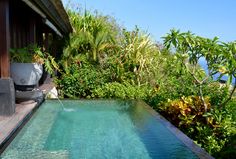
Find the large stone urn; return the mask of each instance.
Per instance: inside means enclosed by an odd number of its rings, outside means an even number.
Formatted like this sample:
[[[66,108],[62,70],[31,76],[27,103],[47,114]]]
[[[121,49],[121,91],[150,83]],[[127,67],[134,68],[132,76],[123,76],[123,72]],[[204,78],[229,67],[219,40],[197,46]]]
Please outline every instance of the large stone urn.
[[[11,74],[11,78],[13,79],[15,86],[16,90],[26,91],[30,91],[34,89],[37,86],[40,79],[43,73],[43,67],[41,64],[35,63],[11,63],[11,69],[10,67]]]

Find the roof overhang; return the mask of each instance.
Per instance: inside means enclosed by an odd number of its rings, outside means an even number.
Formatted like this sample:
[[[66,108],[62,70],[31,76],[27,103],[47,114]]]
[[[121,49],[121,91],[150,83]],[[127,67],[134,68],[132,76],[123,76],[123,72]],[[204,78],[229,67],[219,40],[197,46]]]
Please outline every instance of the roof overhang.
[[[43,18],[44,23],[48,26],[60,36],[66,35],[73,31],[70,23],[69,21],[69,18],[65,10],[61,1],[62,0],[21,0],[24,2],[38,14]]]

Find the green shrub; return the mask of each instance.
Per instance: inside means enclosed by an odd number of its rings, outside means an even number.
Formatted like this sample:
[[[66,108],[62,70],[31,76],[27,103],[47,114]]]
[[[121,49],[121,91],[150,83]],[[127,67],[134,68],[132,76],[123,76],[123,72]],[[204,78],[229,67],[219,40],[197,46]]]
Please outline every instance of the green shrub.
[[[211,82],[209,85],[205,85],[203,88],[204,95],[209,96],[211,105],[214,106],[218,107],[222,102],[223,101],[226,99],[229,93],[229,89],[226,85],[222,85],[218,82]]]
[[[89,65],[86,65],[82,67],[73,66],[75,67],[70,67],[71,70],[70,73],[63,73],[60,78],[60,79],[57,80],[57,84],[60,92],[60,96],[64,97],[75,98],[89,98],[93,97],[93,92],[96,88],[105,84],[109,79],[106,70],[101,70],[96,68]]]
[[[177,126],[180,127],[188,127],[194,125],[196,125],[196,123],[202,120],[204,112],[204,106],[199,96],[190,96],[188,97],[181,97],[180,99],[172,100],[174,101],[169,100],[169,101],[164,103],[160,103],[158,109],[164,116]],[[209,98],[206,97],[205,100],[209,111],[211,105],[209,102]]]
[[[236,125],[232,118],[233,118],[234,114],[230,106],[225,107],[224,109],[220,109],[214,106],[211,106],[209,97],[205,98],[208,108],[208,112],[205,114],[204,107],[199,97],[195,96],[190,96],[188,97],[182,97],[181,99],[171,100],[167,102],[159,104],[157,108],[163,115],[192,139],[203,148],[212,155],[217,157],[217,154],[219,154],[230,140],[236,133]],[[233,149],[233,146],[228,146],[232,149]],[[230,152],[228,152],[228,155],[231,155]]]
[[[94,90],[94,96],[100,98],[111,98],[130,99],[140,99],[147,100],[148,98],[152,93],[153,92],[151,88],[147,85],[137,86],[138,85],[133,85],[128,82],[121,83],[115,82],[111,82],[113,83],[107,83],[104,85]]]
[[[236,135],[231,135],[233,136],[230,136],[225,144],[225,146],[220,150],[222,151],[217,152],[215,155],[216,158],[223,159],[231,159],[235,158],[236,154]]]
[[[193,81],[192,77],[187,74],[179,74],[173,75],[169,75],[168,78],[163,80],[164,81],[158,80],[161,82],[158,85],[159,88],[157,92],[153,97],[149,99],[148,103],[152,106],[155,107],[159,104],[165,102],[169,101],[167,100],[172,100],[181,98],[182,96],[186,96],[197,95],[197,92],[195,86],[193,85]],[[167,67],[166,69],[171,69]]]

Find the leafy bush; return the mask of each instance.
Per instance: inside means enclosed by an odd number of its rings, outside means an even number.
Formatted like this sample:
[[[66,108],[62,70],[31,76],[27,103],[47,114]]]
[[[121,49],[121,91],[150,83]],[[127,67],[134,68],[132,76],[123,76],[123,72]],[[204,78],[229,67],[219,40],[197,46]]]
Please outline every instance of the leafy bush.
[[[148,103],[154,107],[155,107],[160,103],[166,102],[169,100],[179,99],[183,96],[199,95],[194,84],[194,80],[191,75],[187,74],[185,74],[184,69],[183,67],[182,69],[180,62],[179,64],[176,58],[175,60],[173,55],[169,55],[164,57],[170,59],[170,61],[166,61],[164,65],[161,66],[163,67],[158,70],[163,69],[161,73],[160,72],[161,76],[156,78],[157,79],[156,86],[158,86],[158,90],[155,95],[156,96],[151,96],[153,97],[149,99]]]
[[[203,123],[198,123],[195,128],[195,131],[187,134],[194,140],[204,148],[211,154],[216,157],[218,157],[219,152],[222,152],[224,147],[226,147],[228,142],[231,142],[236,133],[236,125],[235,121],[232,120],[233,115],[230,108],[224,109],[225,110],[214,108],[208,113],[204,115],[208,122],[207,124]],[[230,147],[234,149],[235,150],[236,150],[235,145]],[[231,154],[232,156],[232,152],[228,152],[227,154],[229,155]]]
[[[209,112],[205,113],[204,106],[201,101],[200,97],[196,96],[190,96],[188,97],[182,97],[181,99],[173,100],[174,101],[169,100],[168,102],[159,104],[158,109],[165,117],[178,127],[198,144],[211,154],[215,155],[221,151],[226,145],[230,138],[236,134],[236,127],[235,122],[233,122],[232,118],[234,114],[229,106],[224,109],[219,109],[211,106],[210,102],[209,97],[204,98],[208,107],[208,111]],[[228,152],[228,156],[232,152]],[[232,146],[229,148],[233,148]]]
[[[165,114],[164,116],[168,118],[173,123],[179,127],[186,127],[197,124],[196,123],[196,122],[201,121],[204,113],[204,105],[203,105],[200,97],[198,96],[191,96],[187,97],[181,97],[181,99],[177,99],[172,101],[170,99],[169,101],[165,103],[161,103],[158,108],[161,113]],[[206,104],[207,102],[208,109],[210,109],[211,103],[210,105],[209,98],[205,98]]]
[[[129,82],[121,83],[115,82],[111,82],[113,83],[107,83],[104,85],[94,90],[94,96],[100,98],[111,98],[130,99],[140,99],[147,100],[148,98],[153,92],[148,85],[144,85],[140,86],[130,84]]]
[[[227,142],[226,142],[224,147],[220,150],[222,151],[217,152],[215,155],[216,158],[225,159],[231,159],[235,158],[236,154],[236,146],[235,148],[236,142],[236,135],[234,135],[230,136],[227,140]]]
[[[211,105],[217,107],[221,105],[222,101],[226,100],[226,99],[228,96],[229,92],[229,88],[225,85],[220,84],[219,82],[214,82],[214,81],[208,84],[209,85],[204,85],[203,89],[204,95],[209,97],[210,99],[210,101]]]
[[[56,80],[60,91],[60,95],[63,97],[76,98],[88,98],[93,97],[93,92],[96,88],[105,84],[109,79],[105,70],[101,70],[96,68],[89,65],[86,65],[82,67],[79,67],[75,65],[72,65],[74,66],[69,68],[71,69],[70,73],[63,73],[60,78],[60,80],[58,79]]]

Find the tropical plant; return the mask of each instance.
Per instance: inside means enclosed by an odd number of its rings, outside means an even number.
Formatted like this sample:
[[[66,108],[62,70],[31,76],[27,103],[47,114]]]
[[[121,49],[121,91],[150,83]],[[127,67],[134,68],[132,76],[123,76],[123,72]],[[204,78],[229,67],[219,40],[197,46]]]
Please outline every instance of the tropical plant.
[[[176,50],[176,55],[186,69],[187,73],[191,74],[195,81],[195,85],[198,90],[199,95],[201,98],[202,102],[205,106],[205,111],[207,111],[207,106],[204,100],[203,84],[210,84],[213,78],[213,75],[216,75],[217,73],[221,74],[218,79],[219,81],[222,76],[227,74],[229,76],[228,80],[228,84],[232,84],[232,79],[235,74],[235,68],[236,64],[234,56],[236,52],[235,53],[236,44],[232,43],[222,45],[222,42],[219,42],[217,37],[211,39],[200,37],[195,35],[190,32],[184,33],[180,33],[180,31],[172,30],[171,29],[171,33],[164,37],[164,45],[169,49],[172,45]],[[199,63],[200,59],[205,59],[208,67],[208,71],[206,74],[203,69],[199,69]],[[232,96],[236,88],[236,86],[234,86],[229,96],[226,100],[221,103],[221,105],[225,106]]]
[[[110,98],[127,99],[138,99],[147,100],[153,93],[154,92],[150,86],[146,85],[138,86],[134,84],[132,84],[127,81],[128,82],[120,83],[116,82],[106,83],[106,84],[101,86],[94,90],[94,97],[103,98]]]
[[[105,83],[109,81],[109,75],[108,75],[106,70],[99,69],[95,67],[91,66],[93,65],[82,63],[84,64],[80,66],[80,64],[76,63],[72,65],[71,65],[68,72],[61,75],[60,79],[56,79],[56,81],[58,88],[59,88],[61,97],[78,98],[90,98],[94,97],[93,92],[96,88],[101,86],[105,84]]]
[[[12,62],[27,63],[33,63],[44,64],[45,69],[48,73],[53,74],[54,70],[58,70],[59,72],[59,67],[56,61],[55,62],[55,58],[48,53],[47,52],[43,52],[41,48],[36,45],[28,45],[27,47],[21,48],[11,48],[10,50],[11,60]]]
[[[217,156],[226,144],[236,133],[235,123],[232,119],[234,113],[229,111],[232,109],[228,107],[226,109],[220,110],[210,104],[210,98],[205,98],[207,105],[208,111],[209,112],[205,113],[205,106],[203,105],[199,96],[191,96],[187,97],[182,97],[181,99],[171,100],[167,101],[169,102],[159,104],[158,110],[169,120],[195,141],[198,144],[209,152],[209,153]],[[228,155],[232,155],[232,152],[228,152]],[[233,146],[230,146],[231,149],[234,149]]]
[[[157,65],[157,61],[159,54],[160,53],[158,48],[152,40],[149,35],[145,33],[140,31],[137,25],[133,31],[128,31],[125,29],[123,29],[122,34],[123,35],[120,42],[120,45],[118,46],[118,50],[117,54],[112,57],[112,61],[115,61],[116,63],[115,71],[118,79],[122,80],[126,80],[125,75],[126,77],[126,73],[133,74],[134,79],[138,85],[140,85],[148,81],[154,77],[155,71],[158,66]]]
[[[111,24],[115,24],[110,17],[106,16],[98,15],[94,15],[89,12],[86,9],[85,12],[81,15],[76,13],[72,11],[69,11],[70,19],[71,22],[74,29],[74,33],[70,35],[70,36],[67,47],[64,49],[63,54],[63,61],[62,63],[66,69],[68,68],[71,63],[75,59],[79,59],[80,54],[84,54],[86,55],[88,60],[94,63],[102,63],[103,59],[107,56],[107,54],[115,51],[113,51],[115,47],[115,42],[114,42],[118,33],[116,26]]]

